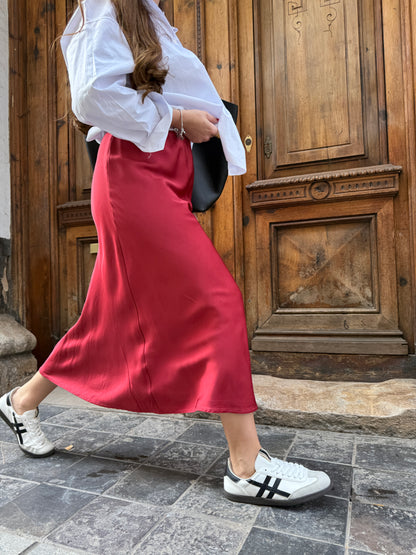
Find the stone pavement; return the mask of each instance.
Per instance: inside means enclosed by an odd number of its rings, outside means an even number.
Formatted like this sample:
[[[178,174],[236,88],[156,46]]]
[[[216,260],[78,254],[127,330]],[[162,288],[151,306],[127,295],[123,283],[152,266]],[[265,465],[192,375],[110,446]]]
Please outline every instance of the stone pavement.
[[[0,554],[59,555],[81,553],[105,555],[149,554],[194,555],[200,554],[283,555],[356,555],[367,553],[394,555],[416,554],[416,440],[354,434],[301,430],[262,425],[258,427],[262,445],[274,455],[327,471],[333,479],[334,489],[321,500],[286,510],[231,503],[222,496],[222,478],[226,457],[226,443],[219,422],[178,416],[165,417],[104,410],[88,405],[75,407],[45,404],[40,408],[46,434],[58,443],[58,454],[46,459],[30,459],[21,453],[10,430],[0,422]]]

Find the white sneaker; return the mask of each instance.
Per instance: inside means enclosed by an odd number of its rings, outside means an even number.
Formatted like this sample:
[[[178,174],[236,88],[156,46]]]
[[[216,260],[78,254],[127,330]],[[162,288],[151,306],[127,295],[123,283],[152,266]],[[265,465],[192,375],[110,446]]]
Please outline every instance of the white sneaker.
[[[242,479],[235,475],[232,471],[228,460],[224,482],[225,497],[233,501],[262,505],[279,506],[293,506],[322,496],[332,488],[330,477],[326,473],[319,471],[311,471],[301,465],[284,461],[271,457],[264,449],[260,450],[255,462],[255,472],[250,478]]]
[[[11,398],[13,394],[18,388],[14,388],[11,392],[7,393],[0,398],[0,416],[13,431],[18,439],[19,447],[28,455],[34,457],[46,457],[53,454],[55,450],[55,446],[45,436],[40,427],[39,411],[37,408],[26,412],[19,416],[13,409]]]

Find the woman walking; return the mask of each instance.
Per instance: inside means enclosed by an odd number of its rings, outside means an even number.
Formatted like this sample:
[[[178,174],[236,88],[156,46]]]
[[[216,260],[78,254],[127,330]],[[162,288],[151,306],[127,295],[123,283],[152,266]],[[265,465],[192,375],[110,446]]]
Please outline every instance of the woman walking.
[[[272,505],[293,505],[322,495],[332,487],[328,475],[271,457],[259,444],[253,414],[257,407],[253,391],[243,303],[239,289],[212,244],[191,212],[193,173],[191,143],[205,142],[219,133],[231,176],[245,173],[245,154],[238,132],[198,57],[183,47],[155,0],[82,0],[60,40],[69,75],[73,111],[79,121],[90,126],[88,139],[101,142],[92,185],[91,205],[99,241],[99,250],[82,315],[56,346],[49,358],[30,381],[0,398],[0,416],[13,429],[23,452],[35,457],[50,456],[55,448],[41,431],[37,406],[58,385],[96,405],[146,413],[188,413],[199,411],[220,414],[230,453],[224,481],[225,495],[235,501]]]

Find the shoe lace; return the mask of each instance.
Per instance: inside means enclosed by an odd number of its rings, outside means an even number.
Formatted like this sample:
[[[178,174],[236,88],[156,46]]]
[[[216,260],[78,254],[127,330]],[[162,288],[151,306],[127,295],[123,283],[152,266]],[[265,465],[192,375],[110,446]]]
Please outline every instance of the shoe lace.
[[[37,413],[36,415],[29,418],[26,418],[24,423],[28,432],[31,434],[33,440],[33,444],[40,447],[47,441],[45,435],[41,429],[40,424],[40,419]]]
[[[306,477],[307,469],[303,466],[296,463],[289,462],[281,460],[276,458],[272,458],[270,464],[269,471],[278,475],[284,478],[289,478],[300,480],[304,479]]]

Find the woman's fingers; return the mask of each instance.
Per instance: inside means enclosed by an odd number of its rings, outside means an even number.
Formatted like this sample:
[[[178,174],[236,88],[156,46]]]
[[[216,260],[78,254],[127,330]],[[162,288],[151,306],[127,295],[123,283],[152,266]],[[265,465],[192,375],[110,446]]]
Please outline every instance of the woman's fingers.
[[[218,119],[207,112],[198,110],[184,110],[183,115],[184,128],[186,135],[191,142],[199,143],[207,141],[218,134],[218,130],[215,124],[218,122]]]
[[[204,113],[206,114],[208,119],[211,123],[216,124],[218,122],[218,118],[215,117],[207,112]]]

